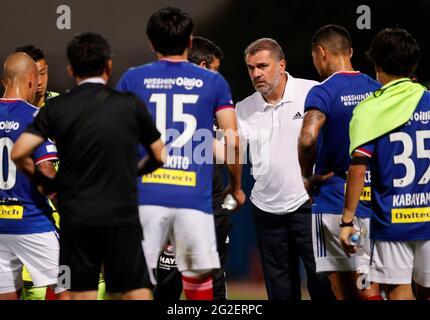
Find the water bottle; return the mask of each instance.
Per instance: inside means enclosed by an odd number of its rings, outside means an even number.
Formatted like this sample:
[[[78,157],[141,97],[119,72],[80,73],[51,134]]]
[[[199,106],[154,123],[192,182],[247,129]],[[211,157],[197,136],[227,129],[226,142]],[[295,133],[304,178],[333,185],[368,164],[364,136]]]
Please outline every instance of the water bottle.
[[[367,229],[365,225],[358,219],[357,222],[357,226],[355,226],[356,233],[350,236],[350,244],[356,247],[356,253],[359,255],[363,254],[365,247],[367,239]]]
[[[350,241],[351,245],[353,245],[356,249],[355,253],[358,255],[362,255],[363,253],[363,244],[362,237],[359,233],[355,233],[350,237]]]
[[[362,240],[360,234],[358,233],[354,233],[351,237],[351,244],[356,247],[360,247],[362,246],[361,244]]]
[[[232,211],[237,208],[237,202],[234,197],[230,194],[227,194],[223,201],[222,208],[227,210]]]

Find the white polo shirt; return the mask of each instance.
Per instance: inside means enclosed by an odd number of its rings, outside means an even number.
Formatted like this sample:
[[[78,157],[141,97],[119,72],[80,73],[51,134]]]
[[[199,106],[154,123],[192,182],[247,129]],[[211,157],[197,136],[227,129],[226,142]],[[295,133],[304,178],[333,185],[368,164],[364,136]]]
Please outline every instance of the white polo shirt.
[[[287,72],[288,78],[282,99],[277,105],[271,105],[266,102],[260,93],[256,92],[236,105],[240,135],[249,145],[249,149],[252,166],[252,174],[256,180],[251,193],[250,199],[253,204],[264,211],[275,214],[283,214],[294,211],[302,205],[309,199],[303,184],[298,157],[298,139],[304,116],[304,103],[309,90],[318,83],[316,81],[294,78]]]

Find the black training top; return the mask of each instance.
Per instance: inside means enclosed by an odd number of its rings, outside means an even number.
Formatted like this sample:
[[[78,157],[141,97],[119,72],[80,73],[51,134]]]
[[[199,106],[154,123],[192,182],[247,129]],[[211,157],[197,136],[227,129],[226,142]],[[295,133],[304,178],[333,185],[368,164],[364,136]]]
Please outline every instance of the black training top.
[[[58,207],[61,217],[61,226],[100,226],[129,225],[138,223],[137,176],[138,144],[140,143],[147,147],[161,137],[144,104],[132,94],[114,91],[102,84],[87,83],[77,87],[66,94],[49,100],[45,107],[41,108],[32,125],[26,131],[56,141],[60,163],[58,174]]]

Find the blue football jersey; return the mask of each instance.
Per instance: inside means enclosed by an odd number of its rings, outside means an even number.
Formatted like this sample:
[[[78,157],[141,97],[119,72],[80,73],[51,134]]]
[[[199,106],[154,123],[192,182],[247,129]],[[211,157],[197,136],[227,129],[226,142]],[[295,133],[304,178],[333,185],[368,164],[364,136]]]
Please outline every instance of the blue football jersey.
[[[177,62],[163,60],[128,70],[122,77],[117,86],[117,90],[133,92],[146,104],[168,149],[168,160],[164,166],[152,173],[139,178],[139,205],[157,205],[178,208],[189,208],[212,213],[212,180],[213,170],[212,166],[213,120],[216,112],[225,108],[234,108],[229,86],[223,77],[218,73],[207,70],[185,61]]]
[[[372,173],[372,207],[374,214],[371,221],[371,237],[376,240],[393,241],[424,240],[430,239],[430,117],[430,93],[426,91],[417,106],[409,122],[389,133],[355,150],[371,157],[370,166]]]
[[[38,109],[22,100],[8,99],[0,99],[0,168],[1,172],[0,177],[0,234],[25,234],[46,232],[56,230],[52,221],[52,210],[46,198],[38,192],[36,188],[24,174],[17,170],[15,165],[10,158],[10,153],[15,142],[28,125],[33,122],[33,117]],[[57,151],[55,145],[50,142],[46,142],[35,150],[32,156],[35,164],[48,160],[57,160]]]
[[[366,98],[375,91],[380,88],[380,84],[366,75],[359,72],[340,72],[332,75],[320,84],[313,87],[308,94],[305,103],[305,112],[315,108],[325,114],[326,120],[318,139],[315,173],[321,175],[334,172],[334,176],[316,188],[314,196],[313,213],[320,213],[343,214],[346,177],[350,163],[349,146],[349,123],[352,117],[353,110],[357,104]],[[366,171],[366,182],[357,211],[357,216],[370,217],[371,212],[370,205],[370,172]]]

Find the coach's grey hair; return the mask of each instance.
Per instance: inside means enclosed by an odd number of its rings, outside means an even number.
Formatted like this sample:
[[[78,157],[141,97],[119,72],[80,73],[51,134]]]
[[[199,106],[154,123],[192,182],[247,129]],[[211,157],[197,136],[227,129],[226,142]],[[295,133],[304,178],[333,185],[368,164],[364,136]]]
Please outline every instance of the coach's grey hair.
[[[284,53],[282,48],[278,43],[278,42],[273,39],[269,38],[261,38],[257,40],[256,40],[249,45],[245,50],[244,52],[245,58],[246,60],[247,55],[253,55],[260,51],[265,50],[266,50],[270,51],[275,58],[279,61],[283,59],[284,59]]]

